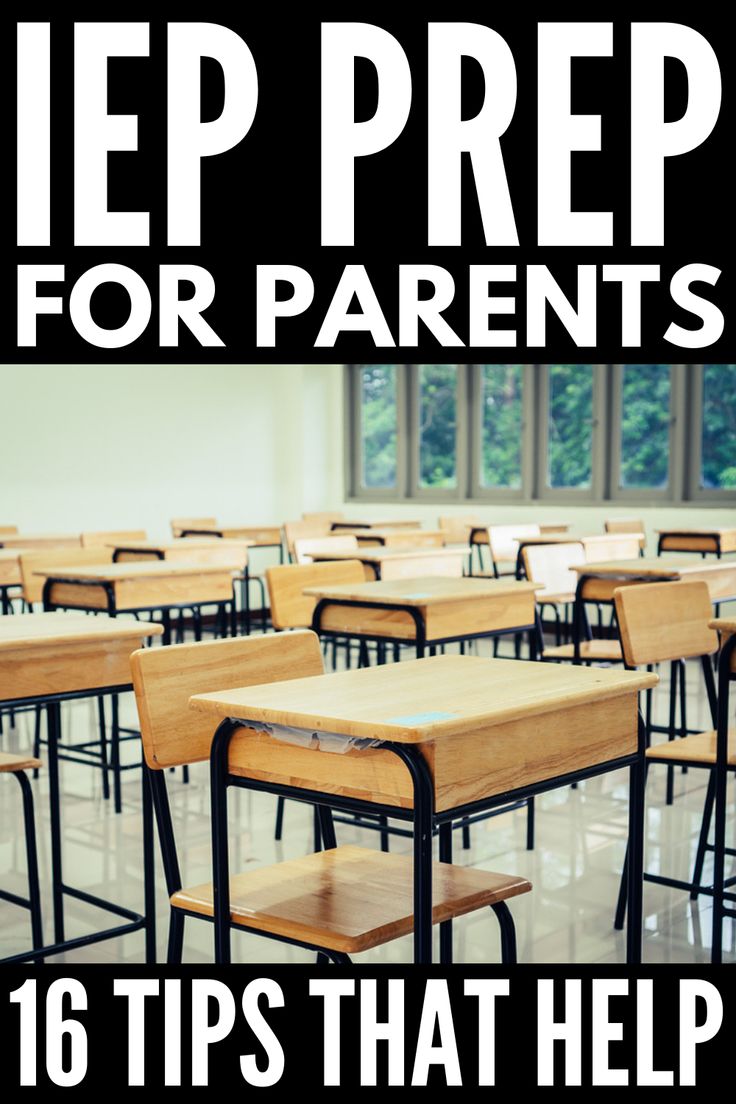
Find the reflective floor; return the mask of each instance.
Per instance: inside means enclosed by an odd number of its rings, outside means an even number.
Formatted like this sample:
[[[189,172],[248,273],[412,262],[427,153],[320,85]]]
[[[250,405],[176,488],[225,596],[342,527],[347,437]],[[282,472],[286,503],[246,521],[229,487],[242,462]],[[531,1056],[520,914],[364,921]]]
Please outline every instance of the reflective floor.
[[[462,850],[460,833],[455,833],[455,862],[493,870],[523,874],[533,882],[533,892],[512,902],[521,962],[624,962],[625,935],[613,929],[613,913],[624,854],[627,817],[627,774],[618,772],[549,793],[537,799],[536,849],[525,851],[525,810],[518,810],[472,826],[470,850]],[[64,874],[66,882],[142,910],[141,816],[140,771],[124,773],[122,814],[115,816],[112,801],[103,801],[100,771],[75,764],[61,763],[64,834]],[[665,805],[665,768],[652,767],[647,788],[646,868],[676,877],[690,878],[701,819],[707,771],[676,772],[674,805]],[[282,843],[274,841],[275,797],[236,789],[231,792],[231,862],[233,871],[302,855],[312,848],[312,811],[307,806],[287,801]],[[646,884],[644,899],[644,962],[700,963],[709,961],[712,907],[706,896],[693,903],[683,891]],[[185,786],[179,772],[167,774],[184,885],[198,884],[211,878],[207,765],[197,765]],[[19,789],[13,778],[0,775],[0,887],[25,894],[25,857]],[[491,913],[487,909],[455,922],[455,961],[499,961],[499,936]],[[310,962],[314,955],[261,937],[236,933],[233,937],[233,960],[252,962]],[[55,957],[55,962],[143,962],[143,934],[134,934]],[[46,939],[51,941],[47,780],[43,774],[34,784]],[[0,958],[30,946],[28,913],[0,900]],[[63,706],[63,729],[68,743],[89,738],[96,732],[96,709],[91,702]],[[186,922],[184,962],[212,962],[212,926],[192,918]],[[110,924],[109,918],[83,903],[66,899],[67,938]],[[0,748],[11,751],[31,748],[33,715],[19,716],[11,729],[6,716]],[[699,665],[688,670],[689,722],[709,727]],[[357,957],[358,962],[411,961],[410,937]],[[169,908],[157,853],[158,935],[159,959],[165,955]],[[377,833],[338,824],[338,841],[378,847]],[[736,961],[736,925],[727,919],[724,929],[724,961]],[[132,693],[122,700],[122,724],[137,724]],[[667,715],[667,685],[656,692],[656,714],[661,719]],[[734,778],[729,783],[729,843],[734,839]],[[393,836],[391,849],[406,851],[410,842]],[[125,746],[125,758],[132,761],[138,749],[133,741]],[[711,867],[710,856],[706,861],[706,883]]]

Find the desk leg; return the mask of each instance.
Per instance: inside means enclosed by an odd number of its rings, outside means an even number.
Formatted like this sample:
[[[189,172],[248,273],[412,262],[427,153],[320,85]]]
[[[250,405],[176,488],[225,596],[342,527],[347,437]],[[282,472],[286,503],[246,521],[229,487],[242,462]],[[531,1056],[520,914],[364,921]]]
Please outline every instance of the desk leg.
[[[54,942],[59,943],[64,942],[64,917],[60,801],[58,745],[61,727],[61,711],[60,702],[48,702],[47,711],[48,765],[51,839],[52,893],[54,920]]]
[[[452,964],[453,958],[453,925],[451,920],[440,923],[440,962],[444,965]],[[439,828],[439,861],[445,863],[452,863],[452,832],[453,828],[451,822],[443,822]]]
[[[146,963],[151,965],[156,963],[156,916],[154,858],[154,835],[152,797],[148,773],[144,765],[141,771],[142,787],[142,822],[143,844],[144,884],[145,942]]]
[[[236,727],[232,722],[226,719],[220,723],[213,739],[210,761],[213,874],[214,924],[215,960],[216,964],[231,964],[230,926],[228,826],[227,800],[228,754],[229,744]]]
[[[414,960],[416,964],[431,964],[432,958],[432,858],[434,798],[433,783],[428,765],[419,748],[412,745],[384,744],[386,748],[401,758],[409,770],[413,783],[414,809],[413,835],[414,925]]]
[[[645,762],[641,759],[630,767],[629,810],[628,886],[627,949],[627,963],[633,966],[642,962],[643,887],[644,809]]]

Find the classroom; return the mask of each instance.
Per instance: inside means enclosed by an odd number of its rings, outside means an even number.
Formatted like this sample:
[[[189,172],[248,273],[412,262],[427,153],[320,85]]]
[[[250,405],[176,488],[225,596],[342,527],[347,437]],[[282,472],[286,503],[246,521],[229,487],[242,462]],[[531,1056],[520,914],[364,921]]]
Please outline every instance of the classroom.
[[[5,365],[0,494],[0,963],[487,963],[706,964],[736,962],[733,726],[736,649],[736,364],[223,364],[206,364]]]

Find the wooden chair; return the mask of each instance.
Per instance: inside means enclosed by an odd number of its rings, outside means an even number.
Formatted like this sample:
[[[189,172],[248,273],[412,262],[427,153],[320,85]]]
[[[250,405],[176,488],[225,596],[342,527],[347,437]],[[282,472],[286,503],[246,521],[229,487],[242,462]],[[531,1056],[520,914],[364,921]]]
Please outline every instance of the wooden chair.
[[[296,560],[295,545],[296,540],[324,539],[328,537],[331,531],[329,522],[323,518],[312,520],[305,520],[286,522],[283,527],[284,539],[289,560],[292,564]]]
[[[493,576],[497,578],[506,575],[515,575],[517,559],[519,548],[519,538],[540,536],[540,526],[536,524],[521,524],[519,525],[507,525],[489,526],[488,531],[488,542]]]
[[[186,916],[214,920],[213,884],[183,888],[166,788],[166,768],[207,760],[213,736],[211,720],[187,707],[193,694],[322,674],[323,668],[318,639],[312,632],[294,632],[137,651],[131,660],[147,772],[152,791],[171,910],[167,959],[171,965],[181,962]],[[323,957],[339,963],[350,962],[348,955],[375,947],[413,931],[412,857],[336,845],[330,810],[321,804],[319,810],[326,850],[234,876],[230,880],[231,926],[320,952]],[[490,905],[502,926],[504,962],[515,961],[515,937],[507,900],[532,888],[525,879],[436,862],[433,872],[433,916],[435,924]],[[272,786],[308,781],[318,754],[245,729],[238,750],[238,774]],[[319,769],[330,772],[332,761],[346,758],[319,753]]]
[[[667,743],[648,746],[646,753],[647,766],[660,764],[668,767],[668,792],[671,786],[672,769],[676,766],[700,768],[710,771],[692,880],[688,882],[662,875],[645,872],[644,880],[689,891],[694,900],[703,889],[702,876],[705,854],[712,849],[708,842],[715,792],[717,703],[712,658],[718,647],[717,633],[708,626],[712,616],[712,602],[705,582],[666,582],[627,587],[616,590],[615,602],[625,662],[631,668],[669,662],[671,666],[669,726]],[[713,728],[705,732],[688,729],[685,702],[685,663],[694,658],[701,662]],[[616,913],[615,926],[622,929],[625,915],[627,854]],[[736,731],[729,734],[728,770],[736,771]],[[680,723],[675,722],[679,697]],[[725,884],[734,884],[736,878],[732,878]]]
[[[645,526],[643,520],[632,518],[605,519],[604,526],[606,534],[638,534],[641,551],[643,556],[646,544]]]
[[[41,763],[36,757],[0,752],[0,774],[13,774],[20,786],[22,796],[25,836],[28,885],[28,898],[0,889],[0,899],[27,909],[30,913],[33,951],[43,947],[43,936],[33,798],[31,786],[26,773],[27,769],[36,771],[41,767]],[[27,956],[8,956],[21,961],[25,958],[34,958],[30,952]]]
[[[616,560],[623,560],[636,559],[640,554],[641,533],[633,534],[617,534],[605,535],[583,538],[582,542],[585,550],[585,558],[587,563],[601,563]]]
[[[542,585],[543,589],[535,594],[542,615],[546,606],[551,607],[555,617],[555,636],[556,646],[561,646],[563,625],[567,627],[569,620],[566,611],[574,605],[577,582],[577,576],[572,568],[585,562],[585,554],[582,544],[578,542],[544,545],[527,545],[521,550],[525,573],[528,580]]]
[[[17,535],[19,531],[17,526],[5,525],[0,527],[0,544],[1,542],[2,536],[12,536]]]
[[[303,628],[311,626],[316,599],[303,593],[305,588],[314,586],[347,584],[365,581],[363,567],[359,560],[277,565],[267,568],[266,576],[271,612],[272,624],[276,630]]]
[[[443,534],[445,546],[457,544],[467,546],[469,542],[470,533],[473,528],[481,527],[483,523],[474,515],[453,515],[451,516],[443,516],[438,519],[438,528]]]
[[[81,544],[83,548],[105,548],[109,545],[122,544],[132,541],[147,539],[147,534],[145,530],[126,530],[122,531],[82,532],[81,537]]]
[[[207,530],[216,529],[218,520],[214,517],[202,517],[196,518],[187,517],[171,519],[170,524],[172,536],[175,539],[180,538],[183,532],[187,530]]]
[[[616,589],[627,585],[619,579],[593,577],[579,574],[574,597],[571,642],[544,648],[542,660],[570,661],[575,664],[618,663],[623,661],[621,646],[617,638],[594,638],[587,611],[589,605],[613,607],[614,597]],[[610,626],[610,633],[615,632],[615,623]],[[634,580],[631,585],[639,585]]]
[[[304,539],[296,539],[294,543],[295,560],[297,564],[313,563],[313,557],[317,554],[328,555],[333,552],[343,553],[344,552],[357,553],[358,547],[357,537],[351,535],[343,536],[330,536],[322,538]]]

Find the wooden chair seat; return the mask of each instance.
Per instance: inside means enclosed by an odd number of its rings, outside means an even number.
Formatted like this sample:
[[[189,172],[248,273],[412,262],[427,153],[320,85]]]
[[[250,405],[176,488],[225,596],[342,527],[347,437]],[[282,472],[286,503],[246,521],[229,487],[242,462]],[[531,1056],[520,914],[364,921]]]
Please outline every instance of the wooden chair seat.
[[[623,658],[619,642],[615,640],[591,640],[581,642],[579,649],[580,658],[585,661],[612,662],[621,662]],[[575,656],[575,649],[573,643],[544,648],[544,659],[552,659],[573,660]]]
[[[647,748],[646,757],[653,761],[672,761],[706,765],[715,765],[716,757],[716,730],[708,730]],[[728,767],[736,767],[736,729],[730,729],[728,743]]]
[[[363,951],[413,932],[413,882],[411,857],[350,846],[343,846],[238,875],[230,879],[231,911],[233,923],[301,942],[349,954]],[[532,885],[523,878],[435,862],[433,866],[433,923],[436,924],[530,891]],[[211,917],[214,913],[212,887],[211,883],[175,892],[170,899],[172,907]]]
[[[537,602],[540,604],[552,604],[559,605],[572,604],[575,600],[575,596],[574,592],[564,593],[548,593],[544,591],[538,591],[536,595]]]
[[[0,752],[0,773],[16,773],[23,770],[38,769],[42,767],[41,761],[31,755],[21,755],[3,752]]]

